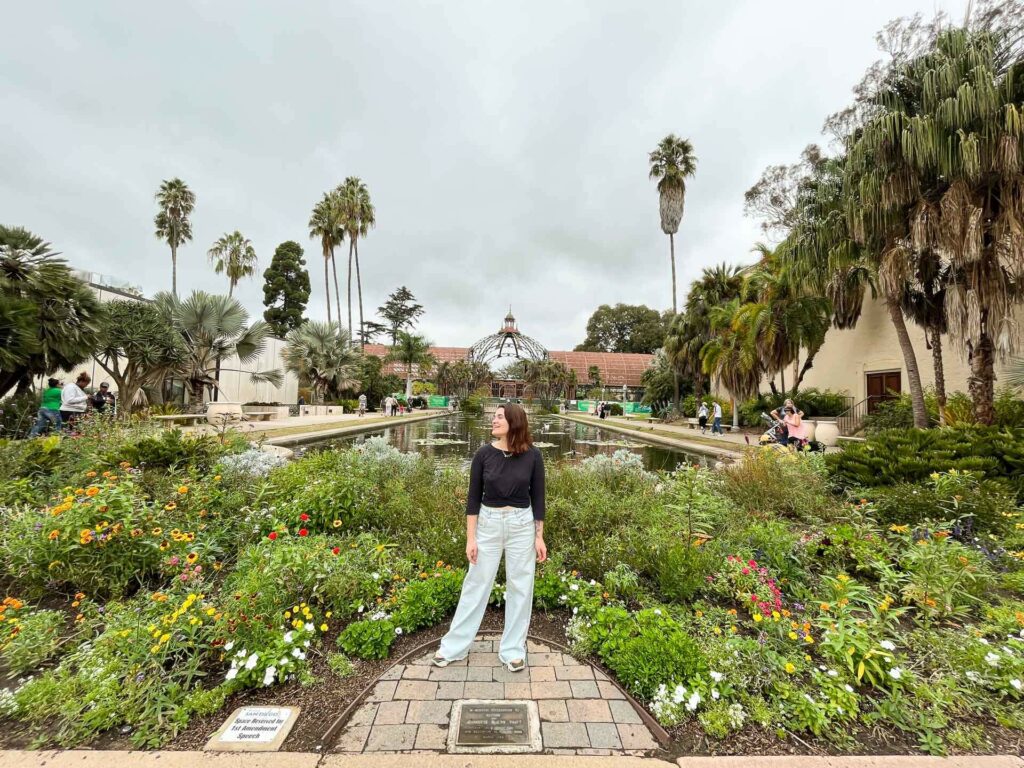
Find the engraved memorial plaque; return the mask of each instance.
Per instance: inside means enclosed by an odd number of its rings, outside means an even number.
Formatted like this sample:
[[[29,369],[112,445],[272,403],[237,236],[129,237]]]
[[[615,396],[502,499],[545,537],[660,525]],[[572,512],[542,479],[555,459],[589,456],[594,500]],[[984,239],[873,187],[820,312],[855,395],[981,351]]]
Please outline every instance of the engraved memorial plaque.
[[[521,701],[500,701],[471,700],[455,702],[449,738],[449,752],[499,753],[540,751],[539,719],[535,702]]]
[[[206,749],[221,751],[271,751],[279,749],[289,732],[297,717],[299,707],[275,707],[258,706],[238,708],[208,742]]]

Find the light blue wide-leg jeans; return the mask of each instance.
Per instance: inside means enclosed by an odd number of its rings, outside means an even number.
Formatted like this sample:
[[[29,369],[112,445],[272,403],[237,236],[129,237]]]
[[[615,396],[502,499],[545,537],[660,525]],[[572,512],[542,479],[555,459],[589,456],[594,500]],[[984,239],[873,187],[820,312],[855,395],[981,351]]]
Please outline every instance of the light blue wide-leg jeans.
[[[506,587],[505,621],[498,658],[504,664],[520,659],[526,660],[526,640],[532,611],[533,589],[536,560],[534,519],[531,508],[504,510],[481,506],[477,527],[478,556],[476,565],[471,564],[465,578],[459,603],[449,631],[442,639],[438,653],[445,658],[453,661],[466,657],[480,627],[501,558],[505,555]]]

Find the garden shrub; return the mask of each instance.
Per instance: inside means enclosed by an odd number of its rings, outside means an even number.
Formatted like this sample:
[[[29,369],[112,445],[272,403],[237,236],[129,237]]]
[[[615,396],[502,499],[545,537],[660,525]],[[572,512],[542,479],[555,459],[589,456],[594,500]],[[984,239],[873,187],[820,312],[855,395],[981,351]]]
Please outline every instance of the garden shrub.
[[[900,483],[879,488],[864,489],[864,494],[871,503],[870,514],[881,525],[907,524],[914,526],[927,522],[964,521],[970,517],[973,530],[985,533],[1006,533],[1008,520],[1017,516],[1016,500],[1004,479],[982,480],[979,472],[959,472],[954,469],[949,472],[932,474],[927,481],[916,483]]]
[[[173,469],[181,467],[192,467],[202,471],[208,471],[224,451],[217,439],[211,435],[184,435],[180,429],[164,430],[157,435],[144,437],[135,442],[129,443],[119,447],[117,457],[139,467],[146,469],[158,468],[163,469]]]
[[[0,605],[0,658],[9,672],[18,675],[31,671],[55,654],[60,646],[65,622],[64,613],[55,610],[33,609],[14,597],[7,596]]]
[[[665,598],[680,603],[684,603],[692,599],[707,583],[709,579],[716,571],[720,560],[719,554],[709,545],[696,546],[692,543],[673,543],[664,545],[654,553],[654,567],[659,591]]]
[[[364,659],[383,659],[387,657],[397,634],[401,632],[401,628],[388,619],[369,619],[351,623],[341,632],[337,639],[337,643],[348,655]]]
[[[827,476],[822,455],[782,451],[757,449],[745,452],[742,460],[721,470],[722,479],[721,492],[747,514],[764,518],[777,517],[798,520],[809,520],[826,516],[831,512],[834,504],[828,493]]]
[[[36,421],[37,413],[40,406],[40,395],[33,392],[26,392],[21,394],[14,394],[0,402],[0,438],[19,439],[26,437]]]
[[[419,574],[419,580],[411,581],[399,594],[398,606],[391,616],[391,622],[405,632],[409,632],[438,623],[454,610],[458,603],[465,574],[463,569],[446,571],[437,571],[432,575],[424,571]]]
[[[972,426],[952,428],[890,430],[872,435],[864,442],[848,446],[841,452],[828,455],[826,461],[838,486],[845,488],[892,486],[899,483],[923,481],[933,473],[951,470],[982,472],[985,479],[1004,478],[1019,500],[1024,498],[1024,429]]]
[[[724,529],[715,548],[718,554],[716,570],[727,550],[741,554],[744,559],[753,559],[771,569],[782,583],[803,584],[808,578],[806,563],[806,545],[801,539],[801,534],[793,531],[785,521],[772,519],[737,519]]]
[[[746,426],[758,427],[763,423],[760,417],[761,413],[769,414],[773,410],[780,409],[786,399],[791,398],[807,418],[837,417],[849,408],[849,397],[842,393],[829,390],[820,390],[815,387],[799,391],[795,396],[789,393],[771,394],[763,394],[742,403],[739,407],[740,423]]]

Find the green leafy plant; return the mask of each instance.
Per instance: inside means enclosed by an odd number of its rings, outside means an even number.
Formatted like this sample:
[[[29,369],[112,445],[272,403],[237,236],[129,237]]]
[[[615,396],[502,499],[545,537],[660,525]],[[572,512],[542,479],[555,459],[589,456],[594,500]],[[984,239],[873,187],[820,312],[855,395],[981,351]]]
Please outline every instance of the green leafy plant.
[[[338,644],[348,655],[364,659],[382,659],[387,657],[397,633],[401,631],[391,620],[383,619],[369,619],[351,623],[342,631],[337,640]]]

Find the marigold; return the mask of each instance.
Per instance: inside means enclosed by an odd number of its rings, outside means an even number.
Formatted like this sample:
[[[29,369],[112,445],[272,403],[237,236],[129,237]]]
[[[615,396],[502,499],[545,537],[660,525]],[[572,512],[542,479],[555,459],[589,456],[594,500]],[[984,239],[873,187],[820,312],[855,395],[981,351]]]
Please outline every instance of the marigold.
[[[54,529],[49,534],[48,538],[52,541],[58,539],[60,534],[60,530]]]
[[[77,496],[84,495],[86,490],[82,488],[78,488],[74,490],[74,494]]]
[[[184,495],[188,493],[189,489],[187,486],[182,485],[178,487],[177,491],[179,495]]]
[[[99,494],[100,490],[98,486],[90,486],[86,491],[86,496],[93,497]]]
[[[93,478],[97,476],[97,472],[92,470],[85,472],[85,476],[88,478]]]

